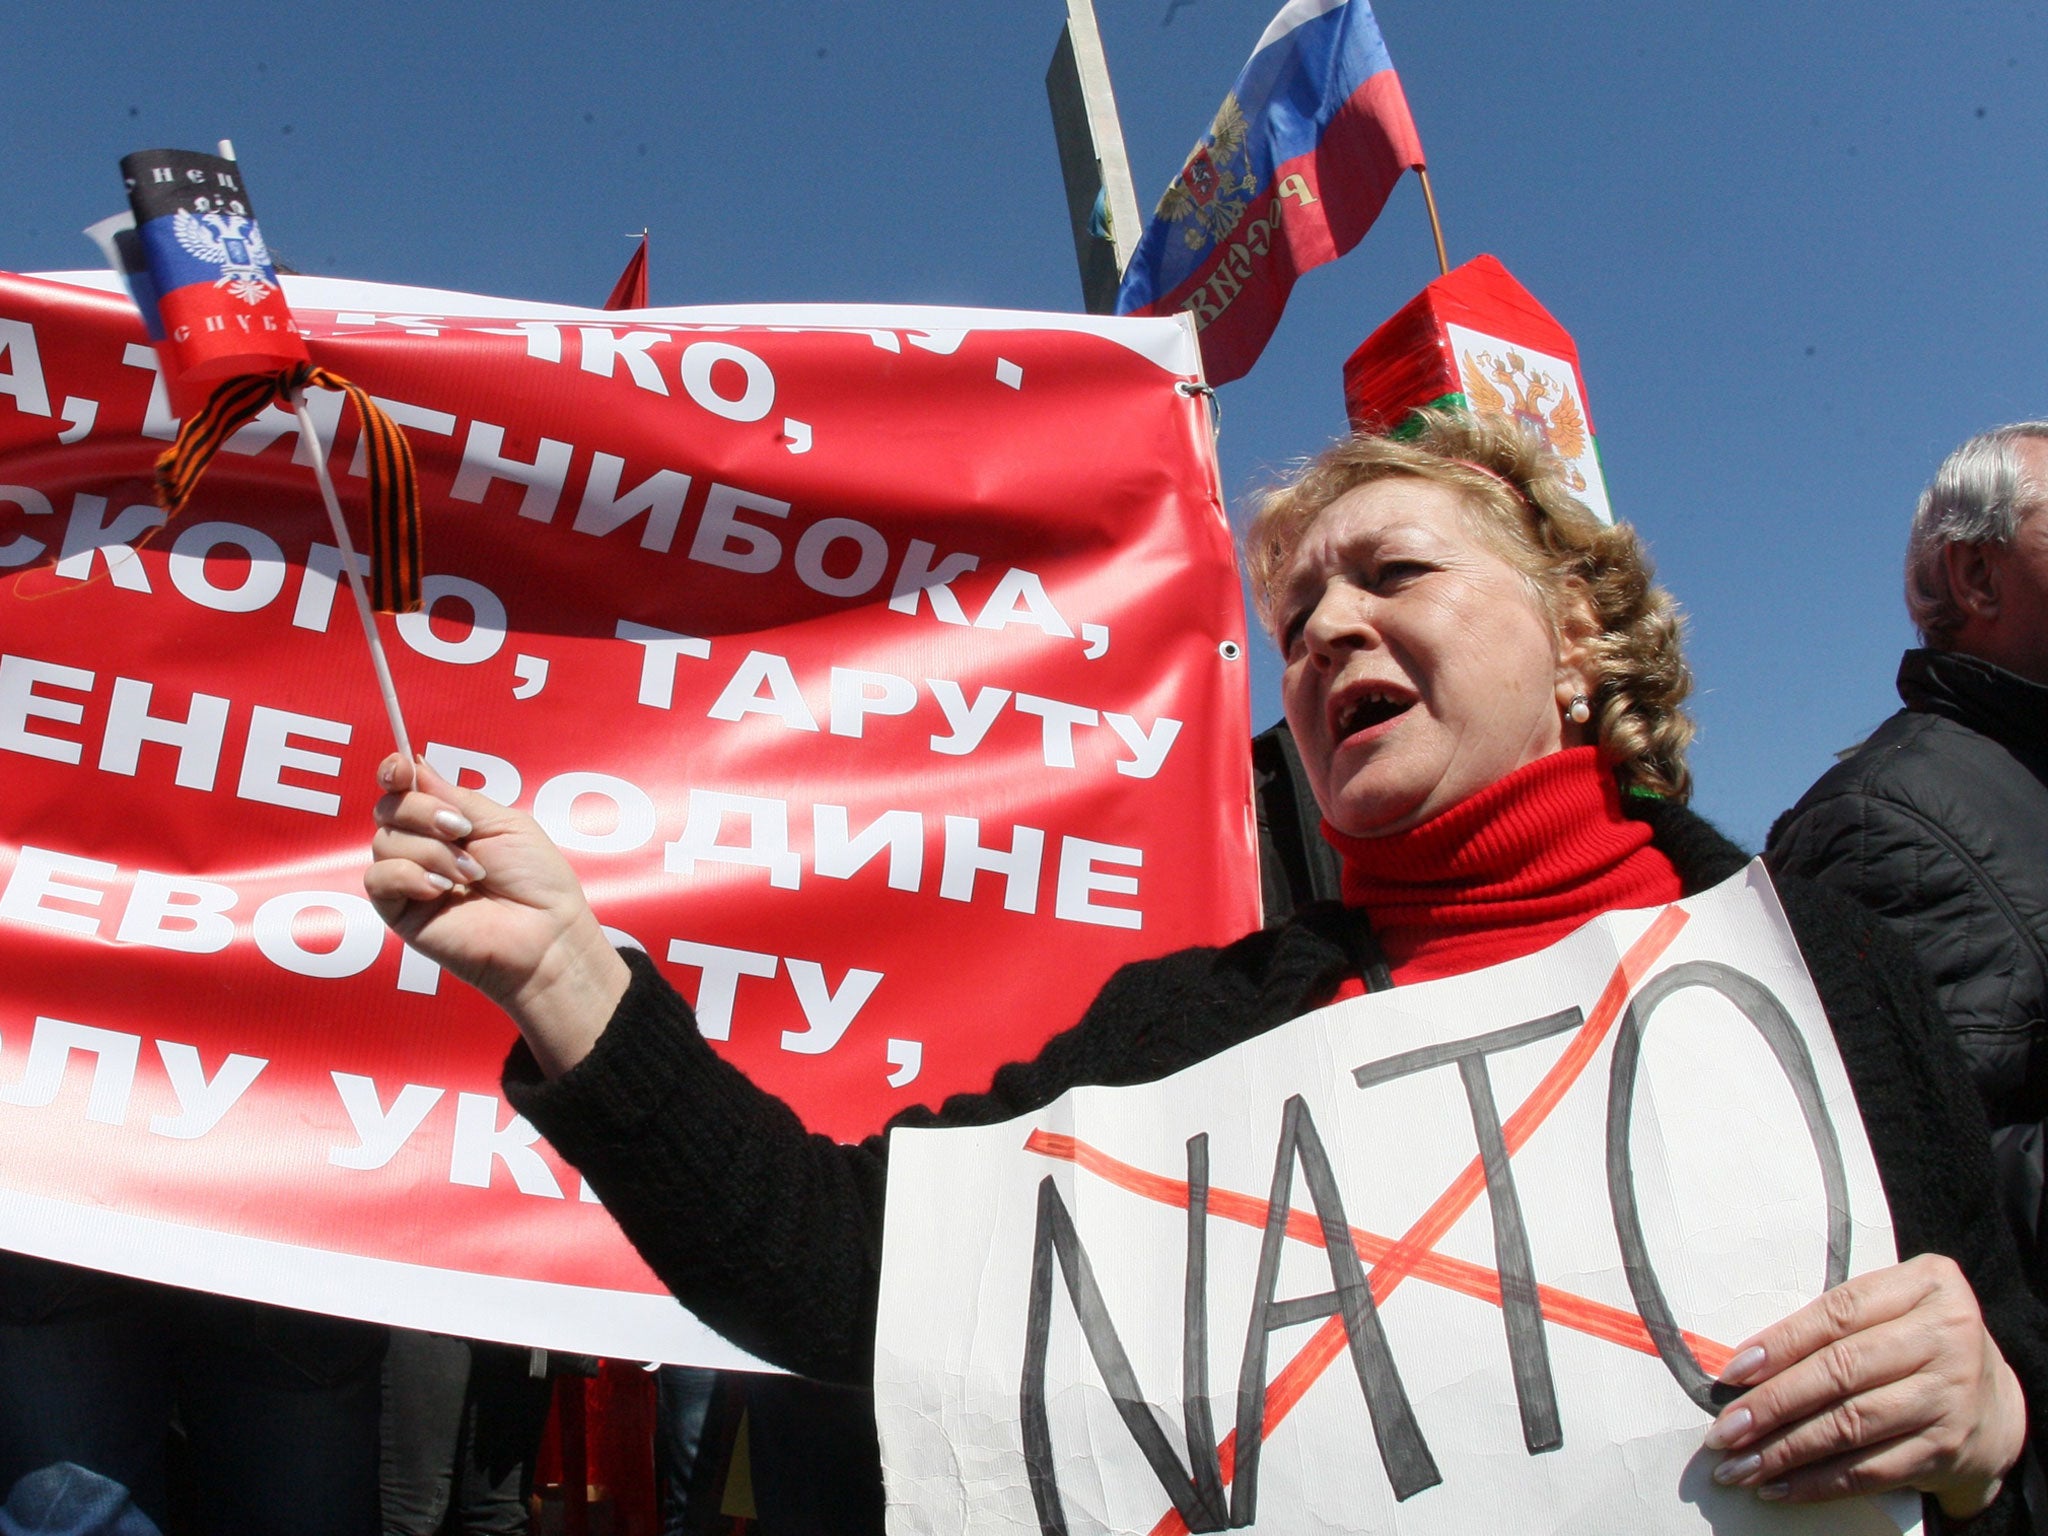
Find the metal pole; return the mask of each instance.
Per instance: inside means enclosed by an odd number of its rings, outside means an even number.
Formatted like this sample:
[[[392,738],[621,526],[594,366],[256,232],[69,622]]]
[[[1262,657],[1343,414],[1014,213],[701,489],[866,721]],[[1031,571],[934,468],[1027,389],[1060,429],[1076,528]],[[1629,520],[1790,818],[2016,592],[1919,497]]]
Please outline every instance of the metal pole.
[[[1113,313],[1117,286],[1135,248],[1142,226],[1108,68],[1091,0],[1067,0],[1068,19],[1047,72],[1046,80],[1086,308],[1089,313]]]

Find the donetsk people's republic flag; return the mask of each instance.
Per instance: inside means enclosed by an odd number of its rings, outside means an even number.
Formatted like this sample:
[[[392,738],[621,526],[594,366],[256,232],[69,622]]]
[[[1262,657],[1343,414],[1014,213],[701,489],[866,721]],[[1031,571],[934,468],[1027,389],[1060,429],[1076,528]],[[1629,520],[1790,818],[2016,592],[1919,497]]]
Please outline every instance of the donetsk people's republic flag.
[[[1191,313],[1200,331],[1205,370],[1211,383],[1228,382],[1248,372],[1265,346],[1298,274],[1348,252],[1372,224],[1404,170],[1425,165],[1417,131],[1367,0],[1291,0],[1270,23],[1206,134],[1164,195],[1123,279],[1117,311],[1127,314]]]
[[[195,151],[149,150],[128,155],[120,162],[151,282],[134,292],[174,393],[246,373],[272,373],[310,358],[283,294],[235,161]],[[150,316],[151,296],[158,314]]]

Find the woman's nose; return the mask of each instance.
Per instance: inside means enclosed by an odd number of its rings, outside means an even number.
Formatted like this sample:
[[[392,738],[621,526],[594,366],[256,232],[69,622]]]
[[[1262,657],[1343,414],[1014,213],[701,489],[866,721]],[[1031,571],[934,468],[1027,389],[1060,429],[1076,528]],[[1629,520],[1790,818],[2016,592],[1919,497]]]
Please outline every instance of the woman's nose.
[[[1366,595],[1333,583],[1319,598],[1304,626],[1304,635],[1312,655],[1327,658],[1349,648],[1370,644],[1375,634]]]

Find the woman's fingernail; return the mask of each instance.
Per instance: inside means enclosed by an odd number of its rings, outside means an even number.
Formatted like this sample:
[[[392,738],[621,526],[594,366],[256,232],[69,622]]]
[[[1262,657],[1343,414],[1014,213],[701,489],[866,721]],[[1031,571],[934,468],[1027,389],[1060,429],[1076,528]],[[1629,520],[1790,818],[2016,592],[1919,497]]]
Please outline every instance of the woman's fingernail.
[[[1712,1450],[1727,1449],[1746,1434],[1753,1421],[1752,1413],[1746,1407],[1735,1409],[1718,1420],[1711,1426],[1703,1442],[1706,1448]]]
[[[394,762],[388,759],[379,765],[377,776],[380,786],[387,790],[396,789],[397,781],[397,770]]]
[[[451,879],[436,872],[428,871],[424,873],[427,881],[437,892],[445,893],[452,890],[454,883]]]
[[[437,830],[449,837],[458,838],[469,836],[473,830],[471,822],[459,813],[451,809],[444,808],[433,813],[433,823]]]
[[[1784,1481],[1776,1481],[1759,1486],[1756,1491],[1756,1495],[1759,1499],[1767,1501],[1783,1500],[1789,1494],[1789,1483]]]
[[[1760,1468],[1761,1460],[1759,1453],[1751,1453],[1741,1456],[1724,1459],[1715,1469],[1712,1475],[1716,1482],[1724,1486],[1731,1485],[1754,1473]]]
[[[1765,1362],[1765,1352],[1761,1346],[1750,1346],[1732,1358],[1724,1368],[1718,1379],[1725,1383],[1736,1384],[1744,1381]]]
[[[472,882],[481,882],[487,876],[483,866],[465,851],[458,850],[455,855],[454,862],[459,872]]]

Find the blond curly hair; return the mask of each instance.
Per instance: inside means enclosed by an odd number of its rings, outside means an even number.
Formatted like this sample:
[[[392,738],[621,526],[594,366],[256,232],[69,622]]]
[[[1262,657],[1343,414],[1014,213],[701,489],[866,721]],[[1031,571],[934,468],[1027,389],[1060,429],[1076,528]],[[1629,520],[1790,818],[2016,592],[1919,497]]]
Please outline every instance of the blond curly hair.
[[[1555,634],[1576,598],[1583,598],[1597,628],[1584,642],[1594,686],[1590,701],[1596,742],[1623,786],[1683,802],[1691,787],[1685,755],[1695,727],[1681,707],[1692,686],[1681,650],[1681,614],[1669,593],[1654,583],[1651,562],[1631,527],[1604,524],[1569,493],[1558,461],[1533,433],[1498,416],[1434,409],[1414,413],[1416,428],[1401,439],[1356,435],[1340,440],[1260,498],[1244,540],[1244,560],[1259,619],[1276,641],[1276,611],[1289,568],[1301,539],[1330,505],[1353,488],[1401,475],[1442,484],[1460,493],[1476,534],[1526,577]]]

